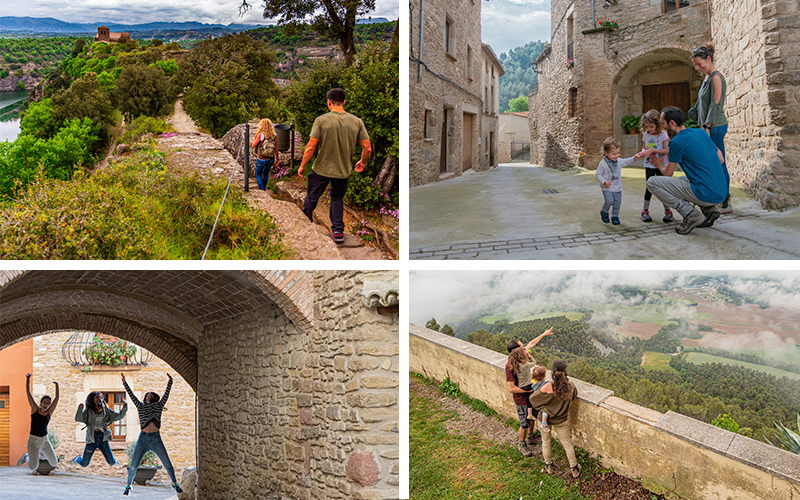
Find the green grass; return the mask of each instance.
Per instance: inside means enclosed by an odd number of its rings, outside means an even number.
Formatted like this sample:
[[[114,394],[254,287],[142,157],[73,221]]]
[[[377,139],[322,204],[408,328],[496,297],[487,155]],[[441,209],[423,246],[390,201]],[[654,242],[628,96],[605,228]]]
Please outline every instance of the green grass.
[[[556,499],[575,500],[588,498],[581,495],[576,484],[568,484],[558,475],[550,476],[542,473],[543,463],[540,457],[525,458],[513,447],[479,439],[476,434],[465,436],[449,433],[444,425],[446,421],[459,418],[454,411],[444,411],[439,403],[416,394],[412,388],[409,401],[410,497],[416,500],[460,500],[464,499],[525,500],[547,500]],[[558,465],[565,464],[564,452],[554,439],[553,454]],[[586,476],[589,464],[584,453],[580,455]],[[514,428],[509,428],[509,433],[515,433]]]
[[[669,354],[648,351],[644,353],[644,363],[641,368],[651,370],[669,371],[677,374],[677,371],[669,366],[669,361],[673,357]]]
[[[786,362],[797,364],[800,364],[800,346],[794,346],[781,349],[763,350],[739,349],[727,349],[732,352],[748,354],[758,356],[764,358]]]
[[[726,358],[703,353],[689,352],[686,357],[687,361],[695,364],[708,363],[721,363],[726,365],[739,366],[781,377],[787,377],[794,380],[800,380],[800,374],[789,372],[775,368]]]
[[[569,312],[547,312],[534,315],[527,315],[517,318],[509,313],[484,316],[478,320],[489,324],[493,324],[497,321],[504,319],[509,318],[512,323],[515,323],[523,321],[542,319],[553,317],[563,316],[572,321],[576,321],[583,318],[584,314],[580,312],[571,311]]]

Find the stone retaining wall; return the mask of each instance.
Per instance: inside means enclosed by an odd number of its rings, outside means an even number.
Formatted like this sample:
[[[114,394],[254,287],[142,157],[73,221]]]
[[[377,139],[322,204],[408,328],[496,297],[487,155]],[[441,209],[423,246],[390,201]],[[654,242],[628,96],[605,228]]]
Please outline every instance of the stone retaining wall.
[[[603,464],[626,476],[639,480],[652,492],[668,494],[672,498],[695,500],[718,500],[733,499],[766,500],[797,498],[800,494],[800,457],[769,445],[730,432],[670,411],[664,414],[630,403],[614,396],[611,391],[571,378],[578,390],[578,400],[572,405],[570,418],[573,442],[600,459]],[[410,323],[409,348],[409,369],[438,380],[449,377],[469,396],[483,401],[503,415],[516,419],[516,410],[506,384],[504,370],[507,356]]]

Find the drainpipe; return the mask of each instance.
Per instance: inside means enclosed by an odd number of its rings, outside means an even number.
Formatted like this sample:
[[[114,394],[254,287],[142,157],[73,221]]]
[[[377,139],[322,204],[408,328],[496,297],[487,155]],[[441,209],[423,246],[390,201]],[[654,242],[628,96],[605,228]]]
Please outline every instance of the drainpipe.
[[[419,46],[418,57],[420,61],[418,64],[418,69],[417,82],[421,81],[422,68],[423,54],[423,41],[424,19],[424,0],[421,0],[420,11],[419,39]]]
[[[591,0],[592,20],[592,28],[595,28],[596,21],[595,20],[595,5],[594,0]]]

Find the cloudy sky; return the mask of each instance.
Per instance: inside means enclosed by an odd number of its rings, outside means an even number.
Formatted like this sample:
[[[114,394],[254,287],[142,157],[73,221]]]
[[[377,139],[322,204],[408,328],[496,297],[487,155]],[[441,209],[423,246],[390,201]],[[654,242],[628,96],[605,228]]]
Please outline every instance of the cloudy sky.
[[[676,276],[678,286],[691,276],[702,274],[713,276],[720,273],[633,271],[629,272],[611,271],[525,271],[519,272],[477,271],[411,271],[409,278],[410,322],[422,325],[433,316],[441,324],[481,312],[503,313],[524,311],[536,314],[540,305],[550,305],[554,301],[575,303],[621,301],[609,293],[609,288],[614,285],[634,286],[644,288],[655,288],[660,286],[668,279]],[[732,278],[731,288],[743,294],[758,297],[771,305],[795,309],[800,308],[800,273],[754,272],[723,273]],[[767,276],[772,280],[768,282],[741,281],[735,278],[753,278]]]
[[[3,0],[2,16],[31,17],[49,17],[69,22],[83,23],[100,21],[130,24],[138,24],[152,22],[177,22],[194,21],[209,24],[269,24],[263,17],[263,3],[257,0],[247,0],[253,7],[244,17],[238,17],[238,10],[241,0],[183,0],[176,2],[166,2],[160,0],[71,0],[67,2],[50,0]],[[398,0],[376,0],[376,10],[370,16],[375,17],[385,17],[391,20],[398,19]]]
[[[491,46],[497,55],[523,45],[529,42],[539,40],[550,41],[550,0],[484,0],[481,5],[482,29],[482,42]]]

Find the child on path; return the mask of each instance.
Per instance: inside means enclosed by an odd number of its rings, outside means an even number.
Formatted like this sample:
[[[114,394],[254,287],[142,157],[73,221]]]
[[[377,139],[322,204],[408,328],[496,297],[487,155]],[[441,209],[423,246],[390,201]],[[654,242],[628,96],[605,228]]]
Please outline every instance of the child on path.
[[[663,176],[661,172],[649,159],[654,155],[663,162],[667,161],[669,138],[666,132],[662,129],[660,112],[652,108],[641,117],[640,125],[643,135],[643,147],[642,151],[645,159],[644,163],[646,180],[653,176]],[[652,194],[646,187],[644,198],[643,209],[641,215],[642,222],[653,222],[649,212],[649,208]],[[675,221],[669,206],[664,205],[664,211],[663,222],[667,223]]]
[[[620,225],[619,214],[622,198],[621,169],[630,165],[636,160],[642,157],[643,153],[638,153],[634,156],[629,158],[620,158],[620,143],[612,137],[609,137],[603,142],[602,149],[604,156],[601,160],[596,171],[596,176],[601,185],[604,201],[600,214],[603,222],[608,224],[610,220],[614,225]],[[611,217],[609,221],[609,208],[612,208]]]
[[[31,471],[36,471],[40,463],[40,451],[44,454],[48,463],[52,467],[56,467],[58,463],[54,450],[48,438],[48,423],[57,406],[59,399],[59,383],[54,381],[55,389],[55,398],[53,399],[48,395],[43,396],[38,405],[31,395],[32,373],[26,373],[26,394],[32,412],[29,438],[27,442],[27,453],[18,461],[17,466],[27,463]]]
[[[109,408],[106,404],[101,392],[93,391],[86,397],[85,407],[83,403],[79,405],[74,418],[76,422],[84,423],[86,432],[85,439],[85,448],[82,454],[78,455],[71,460],[71,464],[87,467],[91,461],[94,451],[99,449],[108,464],[118,469],[122,466],[113,455],[109,443],[112,439],[112,434],[109,425],[116,421],[124,418],[127,412],[127,403],[124,402],[122,410],[118,413]]]

